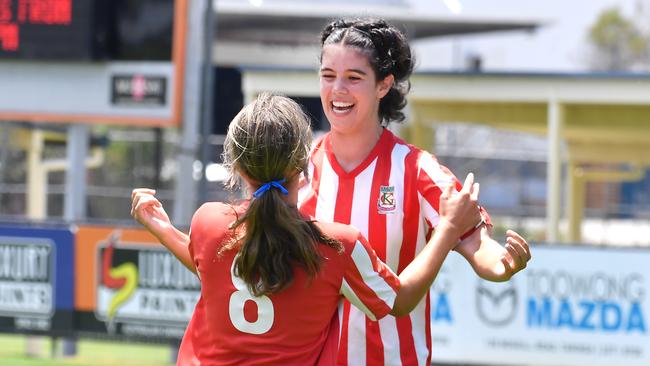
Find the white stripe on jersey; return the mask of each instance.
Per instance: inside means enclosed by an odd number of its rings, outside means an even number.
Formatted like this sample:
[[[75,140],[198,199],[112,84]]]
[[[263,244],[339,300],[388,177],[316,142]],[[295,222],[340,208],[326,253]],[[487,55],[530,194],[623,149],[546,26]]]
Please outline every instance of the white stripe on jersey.
[[[365,365],[366,363],[366,318],[363,312],[353,306],[350,306],[349,318],[348,320],[350,324],[358,324],[362,326],[348,326],[348,341],[346,346],[348,355],[347,365],[351,366],[356,365]]]
[[[420,253],[424,248],[427,243],[426,236],[429,230],[429,227],[425,219],[428,219],[433,227],[437,225],[439,221],[439,215],[428,203],[421,195],[422,194],[418,193],[418,197],[421,203],[420,206],[421,213],[420,214],[420,219],[418,223],[418,228],[417,237],[415,245],[415,253]],[[435,214],[430,214],[429,210]]]
[[[440,218],[439,214],[429,203],[418,191],[418,197],[421,203],[421,209],[424,216],[430,223],[432,227],[436,227],[438,225]],[[418,238],[425,236],[426,232],[423,232],[421,237],[418,231]],[[422,248],[418,247],[415,252],[418,253]]]
[[[380,333],[383,340],[399,340],[399,335],[397,329],[396,317],[391,316],[387,316],[379,320]],[[383,341],[384,365],[401,365],[401,361],[400,342],[387,342]]]
[[[418,365],[423,366],[427,366],[426,361],[429,355],[429,351],[426,342],[427,336],[426,332],[427,328],[426,300],[430,295],[430,291],[418,304],[409,315],[411,322],[411,331],[413,338]],[[424,216],[418,223],[418,230],[416,246],[416,253],[420,253],[426,244],[426,234],[429,229],[428,225],[424,218],[426,218],[434,228],[439,223],[439,215],[422,195],[418,191],[418,197],[420,201],[420,209],[424,212],[421,212],[420,217]]]
[[[374,291],[378,298],[384,302],[388,308],[392,309],[397,295],[396,291],[386,283],[385,279],[378,275],[374,268],[370,257],[364,246],[357,240],[350,257],[359,271],[364,282],[370,289]]]
[[[337,348],[340,348],[341,344],[341,336],[343,333],[343,327],[344,303],[345,303],[343,300],[339,301],[338,310],[339,331],[339,335],[338,339]]]
[[[429,366],[425,364],[429,354],[426,342],[426,331],[427,327],[426,320],[426,301],[429,296],[429,293],[427,293],[409,315],[411,321],[413,338],[418,365],[423,366]]]
[[[376,317],[369,308],[367,308],[361,299],[357,295],[344,278],[341,287],[340,292],[351,304],[357,307],[364,312],[367,316],[373,320],[376,320]]]
[[[315,168],[313,163],[310,158],[308,165],[307,171],[308,173],[307,177],[309,177],[308,181],[304,185],[299,188],[298,195],[298,202],[303,202],[308,198],[309,194],[313,192],[312,186],[311,177],[313,177],[313,173]]]
[[[334,216],[336,204],[336,200],[339,183],[338,177],[334,171],[328,159],[324,156],[322,166],[318,190],[317,202],[315,212],[315,216],[319,221],[330,222],[334,222]],[[324,185],[323,182],[327,182]]]
[[[391,154],[391,168],[389,180],[389,184],[395,188],[394,193],[396,208],[394,212],[385,214],[386,218],[386,263],[393,271],[397,272],[399,264],[400,252],[402,248],[404,207],[404,195],[405,183],[404,185],[405,174],[404,169],[406,157],[411,150],[405,145],[396,144]],[[384,333],[382,329],[382,338]]]
[[[368,238],[369,214],[367,203],[371,199],[370,194],[374,173],[377,160],[376,158],[365,170],[359,173],[355,180],[352,206],[351,211],[350,224],[356,228],[366,239]]]
[[[419,166],[433,181],[442,191],[447,185],[455,183],[452,177],[440,168],[439,164],[429,153],[423,152],[420,156],[419,162]]]

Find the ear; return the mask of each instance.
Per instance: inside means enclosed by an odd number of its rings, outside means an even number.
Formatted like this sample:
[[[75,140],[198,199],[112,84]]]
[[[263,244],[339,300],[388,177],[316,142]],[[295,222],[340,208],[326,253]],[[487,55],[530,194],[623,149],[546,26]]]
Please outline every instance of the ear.
[[[379,81],[377,84],[377,95],[378,99],[380,99],[384,97],[389,91],[392,87],[394,83],[394,76],[390,74],[384,78],[385,79]]]

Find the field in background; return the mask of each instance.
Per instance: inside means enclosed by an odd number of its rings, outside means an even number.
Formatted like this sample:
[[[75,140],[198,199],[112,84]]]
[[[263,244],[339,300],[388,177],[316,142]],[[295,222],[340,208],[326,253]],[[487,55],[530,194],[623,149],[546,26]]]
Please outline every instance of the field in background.
[[[112,366],[116,365],[123,366],[169,366],[170,348],[166,345],[160,345],[114,342],[91,340],[80,340],[78,344],[78,356],[50,358],[51,343],[50,338],[43,338],[43,351],[41,357],[25,357],[26,341],[25,336],[0,334],[0,365],[15,366]]]

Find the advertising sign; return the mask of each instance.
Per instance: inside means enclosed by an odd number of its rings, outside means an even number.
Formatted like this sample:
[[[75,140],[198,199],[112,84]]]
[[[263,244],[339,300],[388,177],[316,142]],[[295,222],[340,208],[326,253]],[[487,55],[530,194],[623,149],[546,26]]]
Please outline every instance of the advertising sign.
[[[151,76],[140,74],[135,74],[131,75],[112,75],[112,94],[111,99],[113,104],[138,105],[165,105],[166,101],[166,85],[167,79],[163,76]]]
[[[182,120],[188,0],[131,0],[127,1],[85,0],[0,0],[0,121],[55,123],[113,124],[138,127],[180,127]]]
[[[650,266],[650,250],[609,248],[533,246],[533,258],[526,269],[505,283],[492,283],[480,280],[460,255],[450,255],[434,285],[431,295],[432,308],[431,312],[433,361],[509,365],[650,365],[650,336],[648,332],[650,309]]]
[[[77,233],[77,273],[84,273],[84,279],[78,282],[75,304],[78,317],[77,329],[81,332],[90,332],[108,336],[137,338],[152,341],[179,340],[182,336],[200,295],[200,284],[195,275],[188,270],[146,231],[142,230],[93,227],[81,227]]]
[[[68,334],[72,331],[73,319],[73,291],[74,283],[72,270],[74,262],[72,233],[66,229],[49,229],[0,226],[0,332],[10,332],[40,334]]]

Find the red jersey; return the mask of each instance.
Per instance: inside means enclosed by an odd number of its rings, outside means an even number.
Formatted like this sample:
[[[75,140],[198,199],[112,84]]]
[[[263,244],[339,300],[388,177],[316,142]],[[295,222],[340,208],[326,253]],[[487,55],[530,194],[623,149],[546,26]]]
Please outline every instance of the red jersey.
[[[345,249],[341,254],[325,244],[318,247],[325,260],[319,273],[312,279],[301,269],[294,269],[294,279],[290,286],[277,294],[255,297],[250,293],[244,281],[233,274],[233,263],[237,253],[236,248],[217,253],[231,238],[230,226],[237,217],[234,207],[219,203],[207,203],[199,208],[192,219],[189,250],[201,282],[201,294],[179,350],[178,365],[335,365],[339,333],[339,307],[344,296],[370,318],[377,319],[384,317],[392,309],[400,281],[387,266],[380,262],[357,230],[342,224],[318,224],[324,234],[340,241]]]
[[[352,171],[346,172],[338,163],[332,151],[329,133],[315,143],[312,151],[309,168],[310,183],[300,189],[300,211],[320,221],[350,224],[358,229],[368,241],[379,257],[396,273],[400,273],[424,247],[433,229],[439,222],[438,212],[441,189],[452,182],[459,190],[462,186],[450,171],[438,163],[432,155],[402,141],[388,130],[384,130],[377,144],[364,161]],[[368,317],[357,309],[345,303],[342,315],[338,365],[429,365],[431,349],[430,322],[430,304],[428,294],[408,316],[397,318],[390,316],[377,321]],[[490,221],[486,213],[483,220]]]

